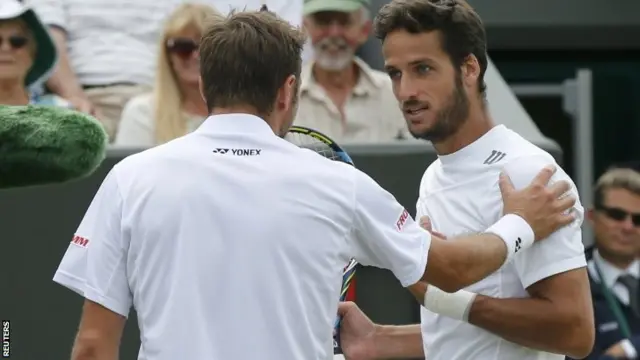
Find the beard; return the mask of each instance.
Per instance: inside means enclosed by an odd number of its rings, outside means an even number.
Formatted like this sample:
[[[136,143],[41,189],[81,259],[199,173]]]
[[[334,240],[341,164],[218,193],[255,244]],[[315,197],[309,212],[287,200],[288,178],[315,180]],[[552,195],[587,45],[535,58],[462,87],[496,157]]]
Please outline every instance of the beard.
[[[464,91],[460,74],[455,75],[455,86],[444,107],[437,112],[435,124],[430,128],[421,132],[409,131],[414,138],[431,141],[433,143],[438,143],[447,139],[456,133],[468,118],[469,112],[469,99]],[[410,99],[404,104],[407,106],[412,106]]]
[[[315,57],[315,63],[321,68],[328,71],[339,71],[344,69],[351,65],[352,62],[355,55],[355,50],[349,45],[347,41],[339,37],[328,37],[319,41],[313,45]],[[329,53],[330,50],[337,51],[337,54],[333,54]]]

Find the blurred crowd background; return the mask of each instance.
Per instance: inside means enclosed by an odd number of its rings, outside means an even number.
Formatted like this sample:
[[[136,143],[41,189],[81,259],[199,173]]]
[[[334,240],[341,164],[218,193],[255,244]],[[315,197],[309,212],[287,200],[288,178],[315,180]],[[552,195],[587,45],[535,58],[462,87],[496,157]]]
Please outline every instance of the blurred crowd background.
[[[294,123],[318,129],[343,144],[362,144],[373,146],[420,143],[408,134],[387,74],[381,71],[383,63],[379,42],[371,36],[372,19],[386,0],[0,0],[0,105],[36,104],[71,108],[94,115],[106,128],[113,148],[147,148],[169,141],[195,129],[208,115],[198,89],[198,40],[209,16],[227,13],[232,9],[257,9],[264,4],[293,24],[304,28],[309,38],[304,56],[299,112]],[[581,0],[468,0],[484,19],[488,34],[490,63],[486,77],[489,107],[495,121],[508,126],[541,147],[559,149],[556,155],[577,183],[585,206],[590,208],[585,235],[589,257],[601,261],[600,252],[618,260],[618,271],[635,278],[635,287],[624,287],[616,282],[616,270],[605,276],[625,309],[624,320],[604,314],[598,326],[614,321],[627,321],[627,326],[600,339],[592,359],[605,358],[624,339],[630,339],[640,351],[640,315],[638,295],[640,236],[640,168],[634,161],[640,154],[640,2]],[[604,301],[597,280],[593,280],[595,307]]]
[[[371,20],[385,0],[278,0],[8,0],[0,2],[1,37],[8,40],[0,45],[4,59],[0,66],[0,104],[14,105],[31,103],[70,107],[93,114],[104,124],[115,147],[149,147],[165,142],[194,129],[208,114],[198,91],[198,38],[207,18],[216,13],[226,14],[232,9],[257,9],[264,3],[282,17],[306,30],[309,40],[304,59],[300,110],[295,123],[316,128],[341,142],[380,143],[411,140],[391,90],[388,76],[383,73],[379,42],[371,37]],[[637,44],[639,7],[632,2],[567,1],[559,4],[549,1],[506,1],[470,0],[485,21],[492,63],[488,72],[489,102],[495,119],[534,140],[550,139],[562,146],[564,165],[574,176],[576,112],[571,92],[564,84],[575,78],[578,69],[587,69],[597,86],[591,86],[589,103],[591,140],[595,172],[600,173],[613,162],[633,159],[640,151],[635,135],[640,123],[640,108],[635,101],[640,85]],[[337,1],[344,11],[324,11]],[[23,3],[24,9],[15,8],[19,1]]]

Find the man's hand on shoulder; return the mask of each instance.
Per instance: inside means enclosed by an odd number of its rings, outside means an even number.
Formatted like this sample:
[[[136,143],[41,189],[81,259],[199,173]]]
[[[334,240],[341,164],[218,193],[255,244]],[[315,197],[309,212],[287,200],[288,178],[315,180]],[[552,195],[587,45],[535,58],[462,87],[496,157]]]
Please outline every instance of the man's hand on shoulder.
[[[572,221],[569,217],[555,224],[556,230],[545,216],[566,216],[562,209],[578,208],[581,212],[581,205],[570,205],[577,197],[571,201],[561,198],[574,187],[572,183],[562,177],[548,188],[546,183],[556,175],[546,170],[537,172],[546,165],[539,165],[533,175],[515,172],[516,184],[507,183],[508,192],[505,213],[522,206],[530,207],[518,214],[535,222],[547,223],[537,238],[552,237],[523,252],[514,259],[519,273],[531,274],[521,279],[532,297],[520,299],[499,299],[473,295],[463,290],[452,294],[447,294],[435,288],[435,293],[442,301],[428,302],[425,308],[448,317],[447,311],[437,311],[442,307],[446,310],[451,306],[427,306],[433,302],[437,305],[458,303],[468,317],[462,319],[515,343],[539,350],[583,357],[589,352],[593,342],[593,321],[588,283],[585,274],[583,254],[579,226],[556,232],[564,224]],[[542,210],[533,211],[530,203],[547,204],[554,201],[563,206]],[[419,300],[420,293],[424,296],[426,284],[410,289]],[[430,220],[424,217],[419,220],[422,227],[433,233]],[[428,295],[433,286],[429,285]],[[546,195],[546,200],[538,198]],[[460,315],[451,317],[461,319]],[[544,216],[538,220],[535,216]]]
[[[577,200],[576,196],[565,195],[571,188],[571,184],[563,180],[550,184],[551,179],[558,169],[554,166],[550,165],[543,168],[524,189],[518,191],[506,172],[500,175],[499,184],[504,204],[504,213],[517,215],[524,219],[533,229],[536,240],[544,239],[560,228],[572,223],[575,219],[575,215],[570,210],[575,204]]]
[[[540,174],[550,168],[554,169],[544,186],[552,187],[561,183],[566,184],[566,191],[559,196],[565,197],[571,197],[575,199],[575,204],[568,210],[574,215],[575,219],[572,225],[581,226],[583,219],[584,212],[575,183],[557,163],[549,156],[544,156],[540,154],[514,158],[506,164],[503,169],[503,173],[507,175],[515,190],[520,190],[532,187],[536,179],[539,179]]]

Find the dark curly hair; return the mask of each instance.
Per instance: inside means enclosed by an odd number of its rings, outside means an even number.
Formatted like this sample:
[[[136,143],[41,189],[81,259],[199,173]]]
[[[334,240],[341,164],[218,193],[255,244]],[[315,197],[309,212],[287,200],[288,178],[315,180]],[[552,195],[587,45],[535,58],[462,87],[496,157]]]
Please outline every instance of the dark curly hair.
[[[486,87],[484,76],[488,63],[486,33],[482,21],[477,13],[463,0],[394,0],[382,7],[374,21],[374,32],[376,37],[384,42],[388,34],[394,31],[402,30],[415,34],[434,31],[440,31],[443,49],[448,55],[456,68],[460,68],[467,58],[472,54],[476,57],[480,65],[480,72],[478,80],[478,89],[481,95],[485,95]]]

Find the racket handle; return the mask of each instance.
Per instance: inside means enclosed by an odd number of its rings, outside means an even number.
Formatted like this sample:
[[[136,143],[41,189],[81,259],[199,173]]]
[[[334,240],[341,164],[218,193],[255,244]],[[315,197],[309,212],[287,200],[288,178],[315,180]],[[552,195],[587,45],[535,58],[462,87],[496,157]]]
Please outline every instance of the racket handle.
[[[334,355],[342,355],[343,353],[340,344],[340,327],[341,319],[338,317],[334,331],[333,341]]]

